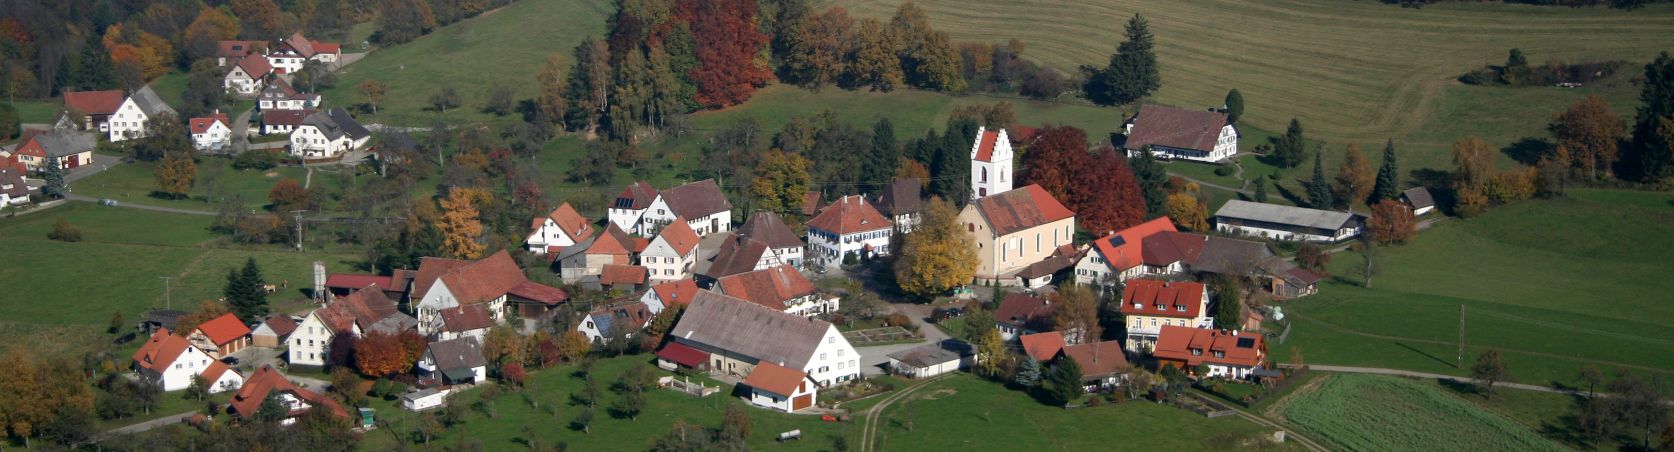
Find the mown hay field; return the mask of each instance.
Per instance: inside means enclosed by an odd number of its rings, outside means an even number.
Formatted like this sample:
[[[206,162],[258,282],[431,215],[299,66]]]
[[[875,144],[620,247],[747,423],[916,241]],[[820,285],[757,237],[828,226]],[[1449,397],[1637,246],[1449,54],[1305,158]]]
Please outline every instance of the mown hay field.
[[[1447,393],[1435,386],[1396,377],[1364,375],[1335,375],[1309,390],[1290,396],[1282,409],[1283,416],[1313,436],[1336,444],[1347,450],[1490,450],[1553,451],[1566,450],[1562,446],[1542,437],[1530,428]]]

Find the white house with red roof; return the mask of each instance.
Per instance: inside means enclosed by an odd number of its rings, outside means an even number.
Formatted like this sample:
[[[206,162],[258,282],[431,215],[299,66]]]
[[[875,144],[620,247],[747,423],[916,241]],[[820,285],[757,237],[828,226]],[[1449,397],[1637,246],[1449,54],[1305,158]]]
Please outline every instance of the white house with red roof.
[[[818,387],[811,383],[806,372],[786,367],[770,362],[762,362],[757,365],[743,383],[750,388],[750,402],[759,406],[789,412],[807,408],[815,396]]]
[[[328,359],[331,343],[337,334],[347,334],[353,337],[359,337],[369,331],[376,331],[388,334],[396,334],[418,327],[418,321],[398,311],[396,304],[387,297],[384,291],[376,286],[370,286],[345,296],[335,298],[325,306],[309,313],[288,337],[288,362],[294,365],[323,366]]]
[[[522,318],[531,319],[564,301],[569,296],[562,290],[530,281],[505,250],[485,258],[477,261],[431,258],[423,259],[412,284],[410,295],[422,334],[432,334],[439,311],[464,305],[483,304],[496,323],[504,322],[506,310],[513,306],[532,306],[519,311]]]
[[[958,218],[973,240],[980,263],[974,278],[980,281],[991,281],[1009,285],[1022,284],[1017,276],[1030,266],[1060,255],[1059,247],[1073,243],[1075,214],[1037,184],[1024,187],[974,200],[965,206]]]
[[[567,202],[562,204],[546,216],[533,219],[531,226],[532,230],[524,242],[528,251],[537,255],[545,255],[556,252],[589,238],[594,232],[593,225]]]
[[[670,281],[691,279],[697,260],[700,239],[696,233],[692,231],[683,218],[676,217],[675,221],[665,226],[638,257],[640,265],[648,270],[649,282],[653,284]]]
[[[789,314],[808,317],[839,310],[839,297],[827,294],[822,294],[814,284],[793,267],[786,265],[734,275],[720,278],[712,289],[720,293],[748,301]]]
[[[223,67],[236,62],[248,56],[265,54],[267,49],[267,43],[262,41],[230,40],[223,40],[217,42],[216,64]]]
[[[608,211],[608,217],[609,221],[625,231],[637,231],[643,215],[658,196],[658,191],[650,184],[644,181],[637,181],[624,189],[616,198]]]
[[[711,234],[731,230],[731,203],[712,178],[685,184],[661,191],[641,215],[641,220],[637,229],[630,231],[642,236],[651,236],[678,217],[684,219],[695,233],[701,237]]]
[[[252,330],[234,314],[228,313],[202,323],[186,337],[195,346],[204,350],[208,354],[217,358],[237,352],[249,346],[251,342],[250,334]]]
[[[795,316],[751,302],[709,291],[699,291],[669,334],[669,341],[657,354],[660,366],[666,368],[685,367],[744,378],[745,386],[750,388],[752,401],[760,405],[787,411],[795,411],[814,406],[817,389],[845,383],[860,378],[860,355],[833,324],[820,320]]]
[[[1011,142],[1004,129],[988,130],[984,127],[980,127],[971,154],[971,199],[977,199],[1009,191],[1013,188],[1012,162],[1013,154]]]
[[[646,304],[651,313],[655,315],[665,309],[673,307],[681,307],[689,303],[697,293],[699,289],[695,281],[689,279],[667,282],[654,285],[641,296],[640,301]]]
[[[81,114],[81,125],[84,130],[96,130],[100,132],[108,132],[108,121],[123,103],[125,96],[121,90],[106,90],[102,91],[63,92],[63,105],[69,111]]]
[[[316,61],[330,65],[335,65],[341,58],[341,47],[339,43],[315,41],[308,39],[298,31],[276,45],[274,49],[266,55],[266,59],[276,72],[282,74],[290,74],[301,70],[307,61]]]
[[[862,260],[890,254],[890,240],[893,234],[893,223],[868,202],[864,196],[853,195],[843,197],[828,205],[815,217],[806,223],[811,262],[834,268],[843,263],[849,255]]]
[[[1145,105],[1125,125],[1125,139],[1123,146],[1132,156],[1149,147],[1153,155],[1165,158],[1175,158],[1206,162],[1219,162],[1236,155],[1239,134],[1224,112],[1201,110],[1191,110],[1154,105]]]
[[[1207,240],[1206,236],[1179,232],[1168,217],[1160,217],[1095,240],[1091,249],[1076,265],[1075,283],[1103,288],[1117,285],[1135,277],[1179,275],[1187,271],[1186,265],[1197,258]]]
[[[258,109],[265,111],[270,110],[303,110],[319,108],[323,99],[319,93],[301,93],[292,87],[282,78],[275,77],[267,83],[258,97]]]
[[[255,96],[261,92],[268,75],[273,73],[274,68],[269,64],[267,59],[259,55],[252,54],[241,59],[230,69],[224,77],[224,88],[231,94],[241,96]]]
[[[633,302],[600,308],[588,314],[578,322],[576,330],[586,336],[594,344],[608,343],[612,337],[619,335],[624,338],[631,338],[648,324],[651,317],[655,315],[644,302],[635,301]]]
[[[1124,288],[1120,310],[1127,320],[1127,348],[1135,352],[1148,351],[1155,346],[1161,328],[1168,325],[1190,328],[1210,328],[1213,324],[1213,317],[1209,317],[1209,294],[1205,284],[1194,282],[1176,282],[1148,279],[1134,279],[1127,282]]]
[[[228,115],[218,110],[213,111],[211,115],[203,117],[190,118],[188,123],[194,147],[202,151],[212,151],[231,147],[232,141],[232,131]]]
[[[1179,367],[1188,372],[1195,372],[1195,368],[1202,365],[1207,367],[1207,373],[1199,377],[1223,376],[1236,379],[1248,378],[1250,374],[1266,365],[1267,358],[1265,342],[1260,333],[1244,333],[1234,330],[1230,331],[1174,326],[1163,326],[1160,330],[1158,341],[1152,353],[1161,365],[1170,365]]]
[[[193,377],[202,373],[209,368],[216,358],[195,346],[188,339],[173,334],[166,328],[160,328],[133,354],[133,369],[143,377],[159,385],[163,391],[173,391],[185,389],[190,386]]]

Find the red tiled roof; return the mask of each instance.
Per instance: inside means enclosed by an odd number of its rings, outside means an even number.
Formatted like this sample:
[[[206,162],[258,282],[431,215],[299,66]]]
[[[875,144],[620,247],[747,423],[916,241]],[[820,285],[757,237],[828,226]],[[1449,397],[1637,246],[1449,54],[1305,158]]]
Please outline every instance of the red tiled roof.
[[[665,306],[671,308],[677,305],[684,305],[690,302],[693,297],[695,297],[699,289],[693,280],[687,279],[674,281],[656,285],[651,288],[658,298]]]
[[[1128,135],[1122,147],[1130,149],[1139,149],[1147,145],[1155,145],[1212,152],[1216,145],[1222,128],[1227,125],[1227,114],[1219,112],[1191,110],[1153,105],[1143,105],[1135,118],[1132,132]]]
[[[994,317],[997,321],[1023,328],[1038,330],[1045,329],[1055,309],[1045,298],[1032,296],[1021,293],[1011,293],[1004,299],[996,310]]]
[[[414,300],[421,300],[438,279],[460,267],[467,265],[473,262],[464,260],[434,257],[422,257],[419,267],[413,278],[413,285],[411,291],[410,298]]]
[[[844,234],[868,231],[873,231],[892,228],[892,223],[863,197],[858,195],[843,197],[823,209],[819,215],[808,221],[807,227],[840,235]]]
[[[814,293],[816,288],[808,279],[788,264],[774,267],[720,278],[715,286],[723,294],[742,299],[770,308],[781,311],[787,308],[786,301]]]
[[[996,236],[1002,236],[1038,226],[1073,217],[1074,213],[1067,208],[1038,185],[1032,185],[975,200],[975,206],[989,224]]]
[[[1045,332],[1020,336],[1019,340],[1028,355],[1038,361],[1044,362],[1053,359],[1065,346],[1065,338],[1060,332],[1056,331]]]
[[[335,401],[318,393],[297,387],[270,366],[263,366],[245,382],[229,403],[233,413],[241,417],[250,417],[255,415],[261,404],[271,392],[277,391],[290,393],[315,407],[323,406],[338,417],[347,417],[348,413]],[[291,416],[297,416],[304,412],[287,413]]]
[[[397,306],[375,285],[354,292],[347,296],[339,298],[322,308],[316,310],[315,313],[327,327],[336,332],[350,332],[356,324],[363,330],[370,328],[374,324],[397,313]]]
[[[821,192],[812,190],[806,192],[803,197],[801,211],[805,217],[814,215],[820,211],[823,194]]]
[[[223,374],[229,371],[236,373],[238,372],[232,369],[224,363],[218,360],[213,360],[205,370],[200,374],[206,384],[213,384],[219,380]]]
[[[105,90],[99,91],[63,92],[64,107],[90,115],[109,115],[119,109],[126,97],[122,90]]]
[[[607,264],[602,267],[600,278],[600,284],[608,286],[620,284],[644,284],[647,277],[647,271],[645,267],[629,265]]]
[[[219,122],[230,128],[231,124],[228,114],[217,111],[208,117],[189,118],[190,133],[197,134],[206,133],[215,122]]]
[[[340,43],[316,41],[311,41],[316,54],[335,54],[340,53],[341,46]]]
[[[1124,349],[1120,341],[1106,341],[1064,346],[1063,353],[1076,361],[1082,371],[1083,378],[1092,377],[1105,377],[1127,371],[1129,366],[1124,353]]]
[[[236,65],[253,79],[260,80],[266,75],[272,72],[273,68],[265,57],[252,54],[241,59]]]
[[[284,314],[270,316],[264,323],[265,325],[279,337],[289,336],[299,325],[291,316]]]
[[[727,198],[713,179],[705,180],[689,183],[663,190],[660,194],[664,201],[675,214],[689,218],[699,218],[723,211],[731,210],[732,206]]]
[[[659,358],[685,366],[695,368],[700,366],[707,362],[709,354],[683,344],[671,341],[655,354]]]
[[[228,313],[201,324],[196,329],[207,337],[217,346],[221,346],[248,335],[252,332],[245,323],[232,313]]]
[[[1103,257],[1114,271],[1119,272],[1138,266],[1144,261],[1143,243],[1145,238],[1161,232],[1178,232],[1170,219],[1166,217],[1159,217],[1094,241],[1095,248]]]
[[[485,329],[493,326],[493,321],[485,306],[480,304],[464,305],[440,310],[438,313],[442,320],[444,326],[443,331],[459,333],[479,329]]]
[[[640,210],[648,208],[655,200],[658,194],[657,190],[647,182],[643,181],[637,181],[624,189],[618,196],[612,208],[634,210]]]
[[[1182,361],[1191,366],[1207,363],[1222,364],[1245,367],[1254,367],[1262,364],[1265,358],[1265,347],[1263,339],[1260,334],[1165,325],[1161,327],[1153,355],[1159,359]],[[1223,353],[1223,357],[1216,357],[1215,352]],[[1197,354],[1192,353],[1193,349],[1198,350]]]
[[[1207,241],[1208,236],[1172,231],[1163,231],[1141,239],[1142,261],[1148,265],[1159,266],[1166,266],[1178,262],[1188,262],[1195,261],[1203,249]]]
[[[531,281],[525,280],[508,290],[508,294],[521,298],[544,303],[550,306],[558,304],[568,299],[568,293],[562,289],[548,286]]]
[[[526,281],[526,277],[522,270],[510,257],[506,251],[502,250],[486,258],[458,267],[441,276],[440,280],[445,284],[460,303],[465,304],[489,301],[505,295],[514,287]]]
[[[584,252],[584,254],[593,255],[603,254],[628,256],[634,244],[634,239],[613,223],[609,223],[604,234],[598,235]]]
[[[302,110],[287,110],[267,109],[262,111],[262,123],[268,125],[297,127],[302,124],[307,117],[318,111],[310,109]]]
[[[807,374],[801,370],[797,370],[778,365],[774,363],[765,361],[757,364],[745,381],[746,385],[756,389],[788,397],[793,395],[806,378]]]
[[[549,214],[546,218],[552,220],[572,241],[579,242],[585,240],[590,237],[593,231],[591,224],[567,202],[562,204]],[[535,224],[537,228],[544,224],[543,219],[536,219]]]
[[[329,288],[341,288],[355,290],[362,289],[374,285],[386,288],[396,287],[393,283],[393,277],[364,274],[349,274],[335,273],[328,275],[324,285]]]
[[[187,339],[173,334],[166,328],[159,328],[134,354],[132,358],[135,364],[143,368],[161,372],[174,363],[175,360],[191,346]]]
[[[216,56],[226,58],[241,58],[248,55],[261,53],[260,50],[266,47],[266,43],[259,41],[223,40],[218,42],[218,52]]]
[[[991,162],[993,157],[993,150],[1001,132],[1000,130],[985,130],[979,138],[977,145],[976,153],[973,159],[977,161],[987,162]]]
[[[1204,284],[1195,282],[1171,282],[1147,279],[1133,279],[1126,282],[1123,292],[1121,312],[1127,315],[1144,315],[1192,319],[1199,316],[1206,290]]]
[[[687,223],[686,219],[677,216],[674,220],[660,231],[659,236],[679,255],[683,256],[690,252],[698,246],[700,239]]]
[[[305,58],[310,58],[317,53],[313,41],[305,38],[300,31],[294,33],[284,41],[284,44],[294,50],[300,55]]]

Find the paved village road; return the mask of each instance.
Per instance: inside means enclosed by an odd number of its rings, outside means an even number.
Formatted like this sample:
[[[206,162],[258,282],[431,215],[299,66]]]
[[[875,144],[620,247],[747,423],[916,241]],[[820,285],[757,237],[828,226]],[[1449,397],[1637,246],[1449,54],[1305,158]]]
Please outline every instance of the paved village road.
[[[138,423],[105,431],[97,437],[94,441],[95,442],[114,437],[148,431],[157,428],[180,423],[185,419],[199,412],[195,411],[189,411]]]
[[[167,213],[207,216],[213,216],[218,214],[215,212],[154,206],[122,202],[118,201],[117,205],[113,207],[144,210]],[[85,202],[98,203],[100,199],[72,193],[66,196],[66,199]]]

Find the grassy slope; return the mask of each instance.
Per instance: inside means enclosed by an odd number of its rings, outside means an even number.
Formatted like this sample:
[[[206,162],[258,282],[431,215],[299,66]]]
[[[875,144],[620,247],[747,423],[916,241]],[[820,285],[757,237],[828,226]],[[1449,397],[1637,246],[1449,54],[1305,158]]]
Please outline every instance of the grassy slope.
[[[220,240],[207,230],[211,218],[108,208],[82,203],[73,203],[0,221],[0,253],[23,265],[0,268],[0,287],[8,288],[0,294],[0,339],[30,337],[50,351],[83,349],[98,341],[113,311],[121,311],[128,320],[137,319],[146,308],[164,306],[165,296],[159,276],[173,276],[173,307],[190,309],[201,301],[220,297],[227,269],[241,266],[246,258],[255,256],[269,282],[291,281],[290,289],[269,296],[276,310],[300,309],[298,289],[310,280],[311,261],[324,260],[333,271],[343,270],[353,255],[299,254],[277,247],[237,248],[219,244]],[[84,241],[77,243],[53,242],[45,238],[53,222],[62,217],[83,230]]]
[[[1021,392],[1006,389],[999,384],[961,374],[920,389],[912,396],[889,407],[879,425],[878,446],[881,450],[1193,450],[1213,448],[1210,442],[1229,436],[1257,435],[1262,428],[1236,417],[1210,419],[1181,409],[1145,402],[1069,410],[1042,405]]]
[[[530,0],[516,3],[501,9],[443,28],[410,43],[379,49],[340,73],[336,87],[323,94],[330,102],[341,107],[363,102],[355,87],[363,81],[374,79],[386,83],[388,95],[378,114],[361,117],[362,123],[394,123],[427,126],[434,118],[442,118],[451,123],[488,120],[492,115],[480,113],[488,88],[499,85],[512,88],[515,99],[532,98],[534,94],[533,77],[550,54],[562,54],[567,58],[575,45],[587,36],[602,37],[612,3],[605,0]],[[442,87],[450,85],[457,89],[464,101],[462,107],[444,115],[426,110],[429,97]]]
[[[1282,360],[1293,346],[1300,347],[1308,362],[1401,368],[1462,375],[1456,367],[1459,305],[1466,305],[1467,362],[1488,348],[1502,349],[1516,380],[1537,384],[1571,381],[1583,362],[1674,372],[1674,328],[1659,321],[1674,315],[1674,307],[1662,301],[1673,287],[1665,276],[1673,268],[1665,253],[1674,243],[1663,225],[1674,223],[1674,198],[1667,194],[1577,189],[1566,199],[1527,202],[1501,207],[1475,219],[1449,222],[1422,234],[1411,244],[1386,250],[1382,272],[1373,289],[1360,289],[1357,268],[1363,260],[1354,253],[1337,254],[1331,268],[1338,278],[1325,284],[1319,295],[1283,306],[1297,323],[1290,344],[1273,344]]]
[[[213,177],[221,184],[226,196],[238,195],[243,197],[251,207],[258,207],[267,203],[267,193],[280,179],[291,178],[301,183],[305,180],[306,171],[296,167],[280,167],[265,172],[252,170],[242,171],[230,169],[231,158],[205,157],[198,161],[198,182],[192,188],[189,199],[172,200],[150,197],[149,193],[157,189],[155,174],[157,162],[140,162],[118,165],[74,184],[77,194],[94,197],[115,199],[120,202],[198,210],[213,211],[218,205],[207,201],[208,193],[205,181]],[[317,172],[314,176],[314,183],[336,183],[336,176]]]
[[[1544,439],[1525,426],[1453,396],[1441,388],[1421,382],[1393,377],[1362,375],[1333,375],[1310,391],[1296,393],[1290,397],[1282,411],[1286,419],[1321,439],[1336,443],[1345,449],[1356,450],[1424,448],[1446,443],[1450,449],[1465,450],[1476,448],[1519,450],[1564,450],[1561,446]]]

